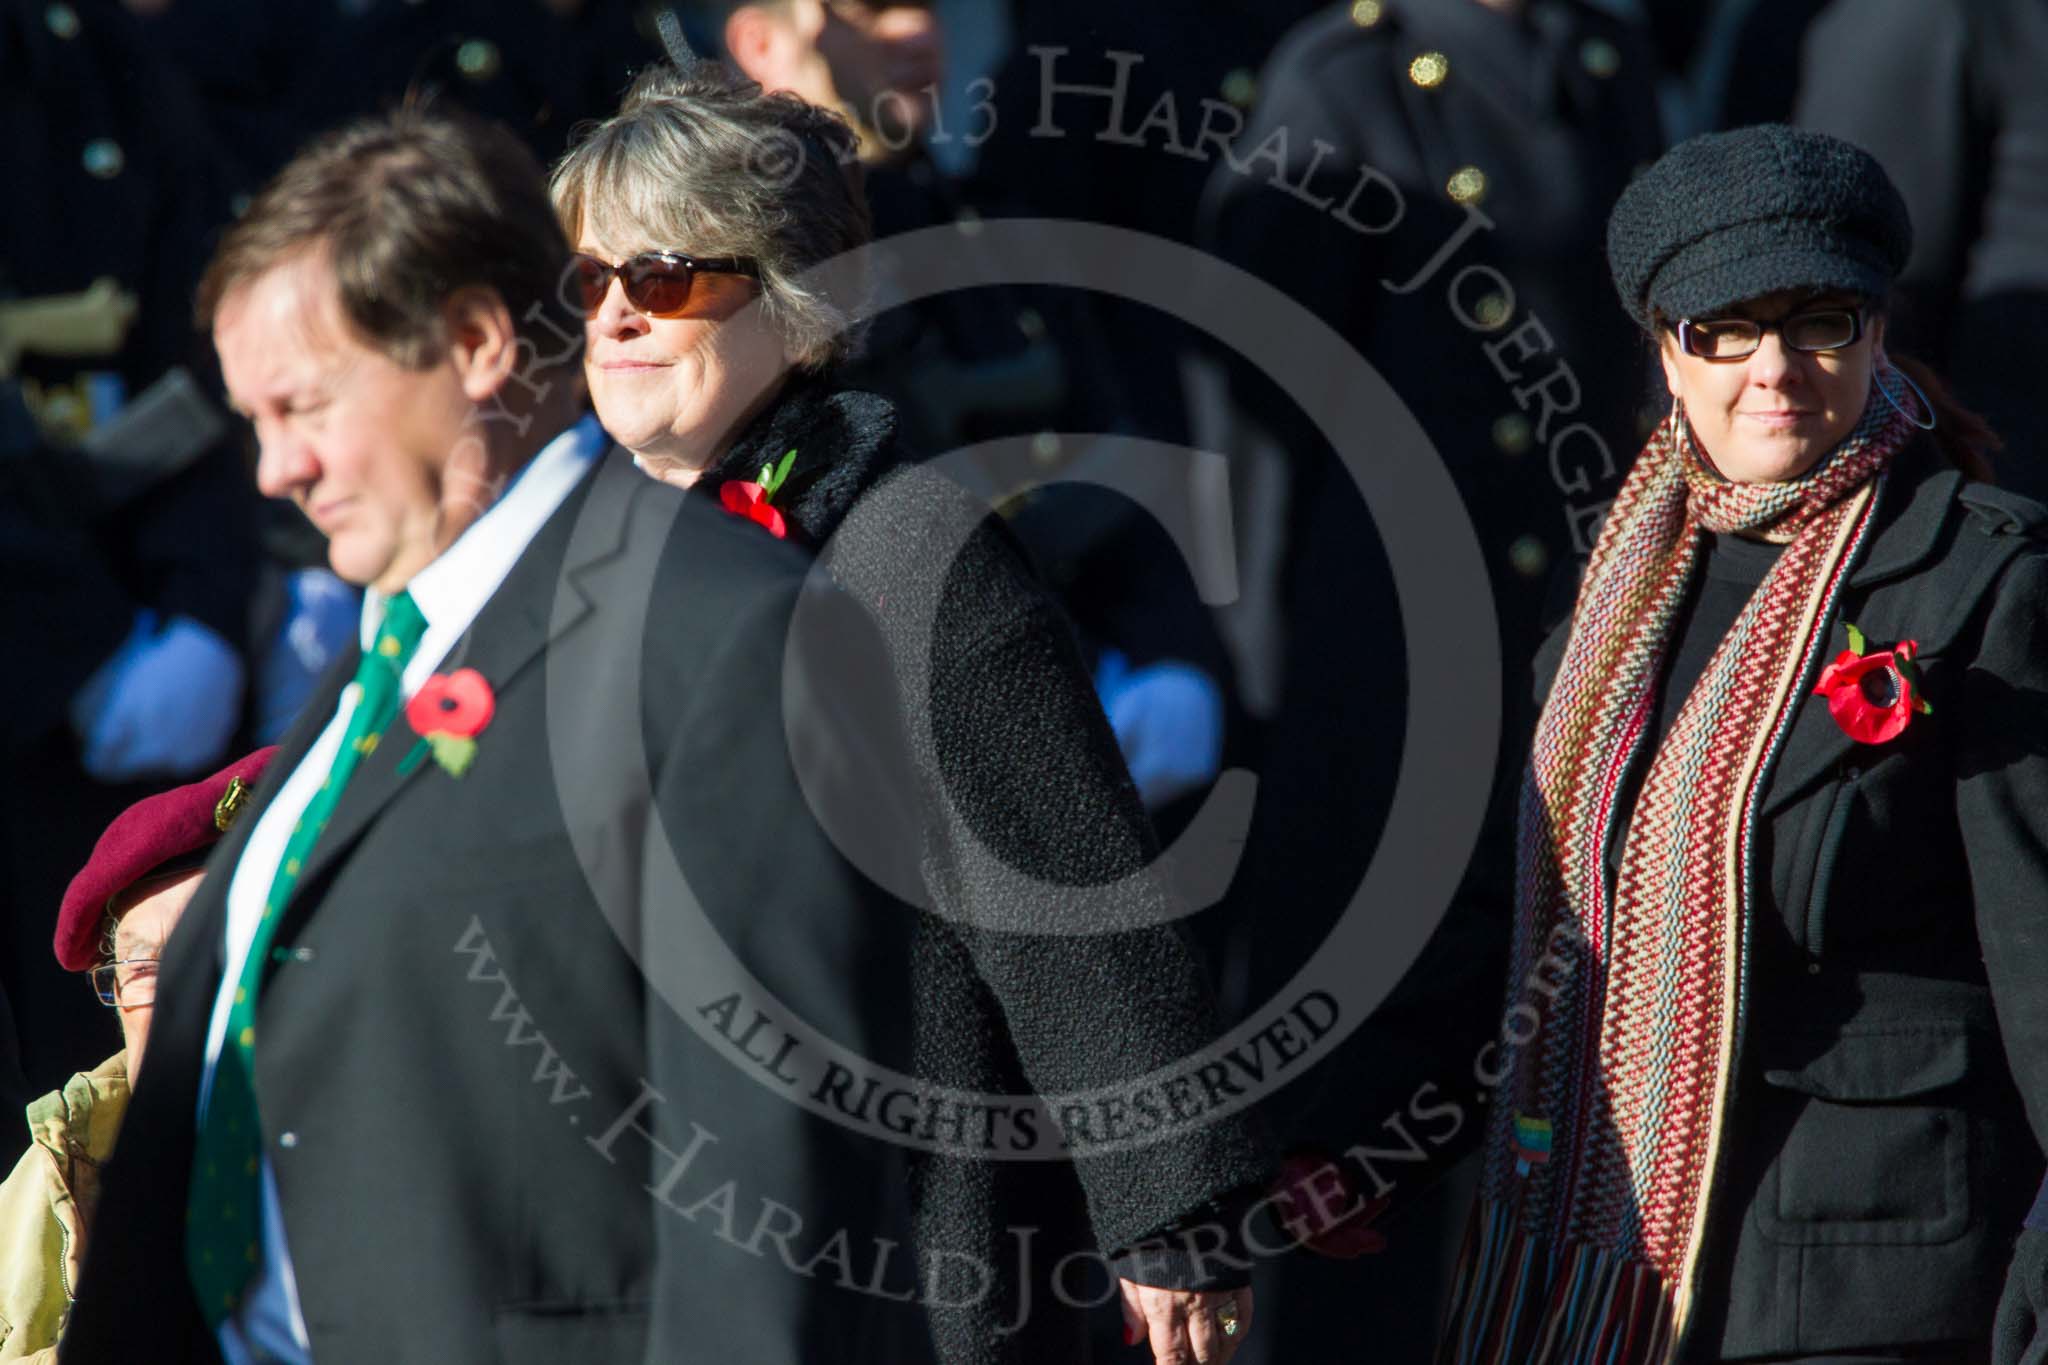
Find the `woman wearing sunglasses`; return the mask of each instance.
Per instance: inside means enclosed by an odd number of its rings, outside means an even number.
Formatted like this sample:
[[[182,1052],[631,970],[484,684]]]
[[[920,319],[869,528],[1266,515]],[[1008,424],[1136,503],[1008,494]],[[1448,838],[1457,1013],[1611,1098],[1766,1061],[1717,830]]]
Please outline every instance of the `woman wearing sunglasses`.
[[[87,864],[72,879],[59,912],[53,946],[63,968],[88,975],[101,1002],[116,1013],[125,1047],[105,1062],[28,1106],[27,1120],[32,1142],[0,1189],[0,1359],[22,1359],[52,1365],[82,1264],[85,1233],[96,1205],[100,1167],[111,1155],[142,1059],[155,1004],[157,959],[202,879],[202,865],[245,801],[274,750],[266,748],[246,756],[208,778],[146,798],[125,810],[102,833]]]
[[[2048,513],[1980,482],[1994,438],[1921,369],[1886,351],[1886,297],[1912,242],[1902,199],[1873,158],[1845,142],[1776,125],[1700,137],[1676,147],[1624,192],[1609,223],[1609,259],[1622,300],[1650,338],[1673,403],[1613,502],[1580,584],[1575,611],[1537,660],[1543,708],[1524,789],[1513,966],[1483,1181],[1439,1357],[1446,1362],[1986,1361],[2007,1276],[2038,1302],[2042,1233],[2021,1234],[2048,1127]]]
[[[889,889],[920,906],[910,1019],[915,1071],[926,1080],[996,1095],[1081,1092],[1146,1074],[1196,1053],[1213,1035],[1204,974],[1174,919],[1171,891],[1151,871],[1156,843],[1061,612],[1001,525],[939,478],[907,466],[890,404],[835,380],[858,335],[813,270],[868,244],[870,217],[853,178],[853,132],[834,115],[707,67],[652,70],[552,173],[554,202],[579,256],[574,280],[587,320],[585,368],[598,418],[649,475],[719,501],[776,536],[826,556],[831,573],[872,611],[902,686],[928,698],[910,741],[923,823],[908,857],[916,887]],[[1062,1287],[1049,1278],[1065,1257],[1111,1256],[1128,1341],[1146,1340],[1161,1358],[1225,1362],[1252,1325],[1244,1262],[1146,1253],[1141,1243],[1211,1221],[1229,1241],[1267,1171],[1263,1147],[1239,1117],[1191,1123],[1158,1141],[1072,1162],[919,1156],[912,1199],[923,1252],[968,1254],[994,1269],[994,1282],[972,1303],[929,1310],[935,1352],[943,1362],[1085,1361],[1089,1328],[1073,1263]],[[1102,905],[1104,920],[1047,933],[1075,904]]]

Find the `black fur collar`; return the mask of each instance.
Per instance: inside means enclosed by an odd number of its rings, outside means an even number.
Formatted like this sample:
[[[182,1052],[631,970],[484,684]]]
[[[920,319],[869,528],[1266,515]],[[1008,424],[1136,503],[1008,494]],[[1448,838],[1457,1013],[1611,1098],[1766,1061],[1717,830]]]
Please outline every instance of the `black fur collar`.
[[[701,487],[710,494],[728,480],[757,480],[764,465],[775,466],[791,448],[797,452],[789,477],[773,500],[792,526],[792,538],[816,547],[828,539],[860,495],[905,459],[897,447],[897,416],[891,403],[875,394],[837,387],[829,377],[792,375],[776,398],[749,423]]]

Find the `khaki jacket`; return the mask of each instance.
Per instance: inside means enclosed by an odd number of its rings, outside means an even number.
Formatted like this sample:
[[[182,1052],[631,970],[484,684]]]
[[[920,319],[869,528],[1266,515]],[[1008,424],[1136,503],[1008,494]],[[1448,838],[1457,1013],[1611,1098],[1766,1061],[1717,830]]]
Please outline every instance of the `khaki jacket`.
[[[33,1142],[0,1188],[0,1360],[29,1359],[41,1365],[54,1365],[56,1342],[69,1312],[81,1262],[81,1235],[98,1197],[100,1167],[111,1154],[129,1096],[125,1050],[26,1107]]]

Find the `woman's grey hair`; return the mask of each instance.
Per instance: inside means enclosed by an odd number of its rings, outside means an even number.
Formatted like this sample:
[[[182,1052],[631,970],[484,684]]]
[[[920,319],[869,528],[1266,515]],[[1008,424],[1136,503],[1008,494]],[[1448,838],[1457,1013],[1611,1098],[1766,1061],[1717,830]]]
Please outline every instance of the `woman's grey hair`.
[[[587,229],[618,248],[671,249],[698,257],[747,256],[759,261],[763,311],[804,370],[825,370],[857,353],[861,330],[854,321],[859,300],[827,293],[805,274],[815,265],[868,244],[873,230],[856,154],[857,138],[844,119],[788,93],[765,94],[760,86],[715,63],[698,63],[683,71],[664,63],[638,76],[616,115],[592,127],[552,171],[550,191],[557,214],[573,243]]]

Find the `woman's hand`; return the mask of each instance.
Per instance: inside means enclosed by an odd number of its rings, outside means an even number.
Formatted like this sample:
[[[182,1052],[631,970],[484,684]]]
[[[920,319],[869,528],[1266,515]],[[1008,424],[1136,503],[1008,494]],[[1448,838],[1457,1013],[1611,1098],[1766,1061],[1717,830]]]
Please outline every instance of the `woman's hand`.
[[[1249,1288],[1231,1291],[1198,1292],[1157,1288],[1122,1279],[1120,1283],[1127,1342],[1149,1341],[1155,1365],[1223,1365],[1248,1336],[1253,1316],[1253,1294]]]

